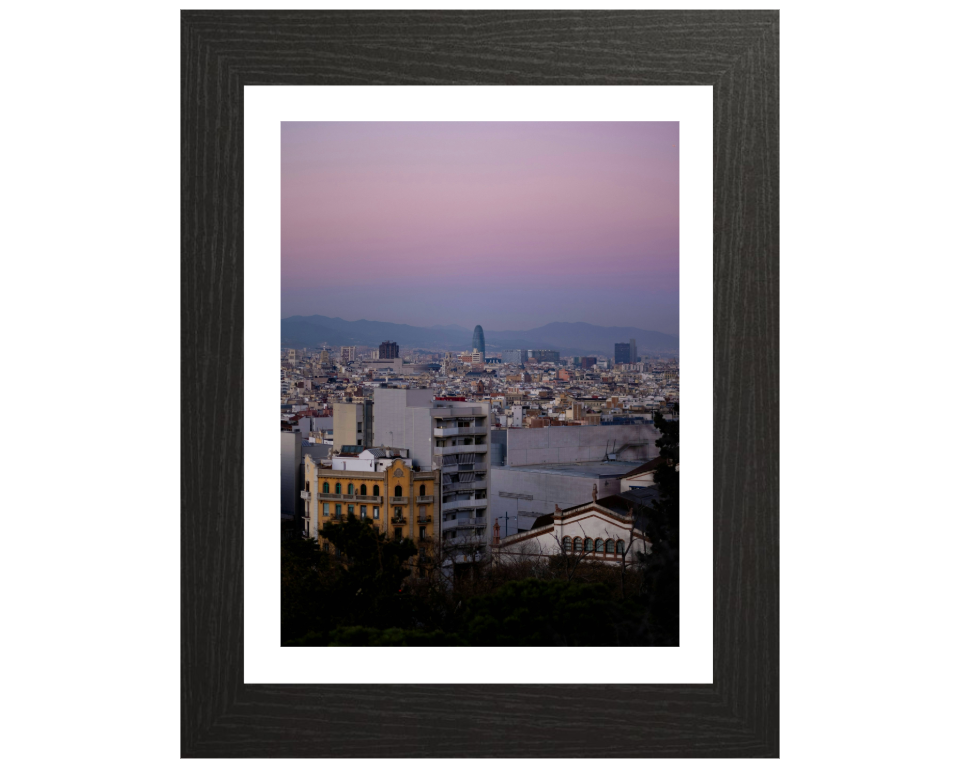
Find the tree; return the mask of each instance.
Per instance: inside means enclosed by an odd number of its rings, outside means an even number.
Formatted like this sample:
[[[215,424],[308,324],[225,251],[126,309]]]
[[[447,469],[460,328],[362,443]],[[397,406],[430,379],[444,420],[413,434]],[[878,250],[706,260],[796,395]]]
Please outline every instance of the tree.
[[[601,584],[575,584],[561,580],[547,581],[528,579],[510,582],[490,594],[474,598],[466,608],[463,633],[471,646],[601,646],[619,644],[614,626],[617,610],[607,588]]]
[[[662,434],[656,443],[660,450],[660,456],[665,460],[655,471],[654,477],[660,496],[646,511],[645,533],[651,541],[651,552],[640,557],[643,579],[642,593],[658,643],[672,645],[679,642],[679,419],[668,421],[658,412],[653,422]],[[679,403],[675,409],[679,415]]]

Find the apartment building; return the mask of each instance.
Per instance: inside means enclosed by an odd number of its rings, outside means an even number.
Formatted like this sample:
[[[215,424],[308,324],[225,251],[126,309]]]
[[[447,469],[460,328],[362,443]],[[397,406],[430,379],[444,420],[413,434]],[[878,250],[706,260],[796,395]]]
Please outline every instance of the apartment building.
[[[339,450],[344,446],[369,446],[373,444],[373,404],[368,401],[349,403],[333,403],[333,443],[335,450]]]
[[[431,565],[439,532],[439,470],[421,470],[409,456],[409,450],[384,447],[335,455],[329,460],[318,460],[309,455],[305,457],[304,484],[301,496],[306,503],[305,520],[308,537],[320,537],[322,548],[332,554],[329,543],[322,540],[321,530],[326,522],[338,523],[350,515],[367,520],[381,532],[396,539],[409,538],[419,547],[415,565],[419,568]]]
[[[462,398],[445,400],[435,399],[433,389],[377,389],[374,393],[374,443],[406,446],[414,463],[439,471],[439,488],[442,515],[440,532],[445,561],[451,564],[470,562],[486,557],[492,531],[487,513],[490,433],[490,403],[465,402]]]

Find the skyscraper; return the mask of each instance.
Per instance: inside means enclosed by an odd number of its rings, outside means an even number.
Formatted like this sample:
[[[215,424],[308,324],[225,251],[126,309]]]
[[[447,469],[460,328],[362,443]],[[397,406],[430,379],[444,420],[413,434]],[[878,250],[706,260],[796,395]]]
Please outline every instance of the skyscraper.
[[[400,357],[398,343],[391,341],[384,341],[379,345],[378,356],[380,360],[395,359]]]
[[[629,344],[630,342],[630,363],[634,365],[637,361],[636,340],[631,338]]]
[[[614,364],[626,364],[630,363],[630,343],[616,343],[615,346]]]
[[[485,342],[483,329],[479,324],[474,329],[472,346],[474,350],[478,350],[485,359]]]

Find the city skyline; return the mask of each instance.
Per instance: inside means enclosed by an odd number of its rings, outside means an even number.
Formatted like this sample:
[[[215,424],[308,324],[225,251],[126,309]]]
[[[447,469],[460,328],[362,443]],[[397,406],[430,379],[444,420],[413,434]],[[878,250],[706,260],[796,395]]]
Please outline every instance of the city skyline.
[[[673,334],[678,332],[679,234],[678,123],[282,123],[282,317],[315,314],[428,326],[456,324],[472,327],[479,316],[490,331],[532,328],[551,322],[582,322],[610,326],[630,326]]]

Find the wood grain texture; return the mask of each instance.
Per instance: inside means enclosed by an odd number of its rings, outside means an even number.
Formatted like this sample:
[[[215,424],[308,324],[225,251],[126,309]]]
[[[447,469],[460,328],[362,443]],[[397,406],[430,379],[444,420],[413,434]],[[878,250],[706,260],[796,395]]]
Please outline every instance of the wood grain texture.
[[[185,757],[772,757],[779,754],[778,463],[778,248],[778,13],[774,11],[192,12],[181,13],[182,165],[182,343],[181,754]],[[714,363],[715,451],[714,548],[715,673],[713,685],[521,685],[319,686],[245,685],[242,680],[243,348],[243,86],[258,84],[573,84],[712,85],[714,89]]]

